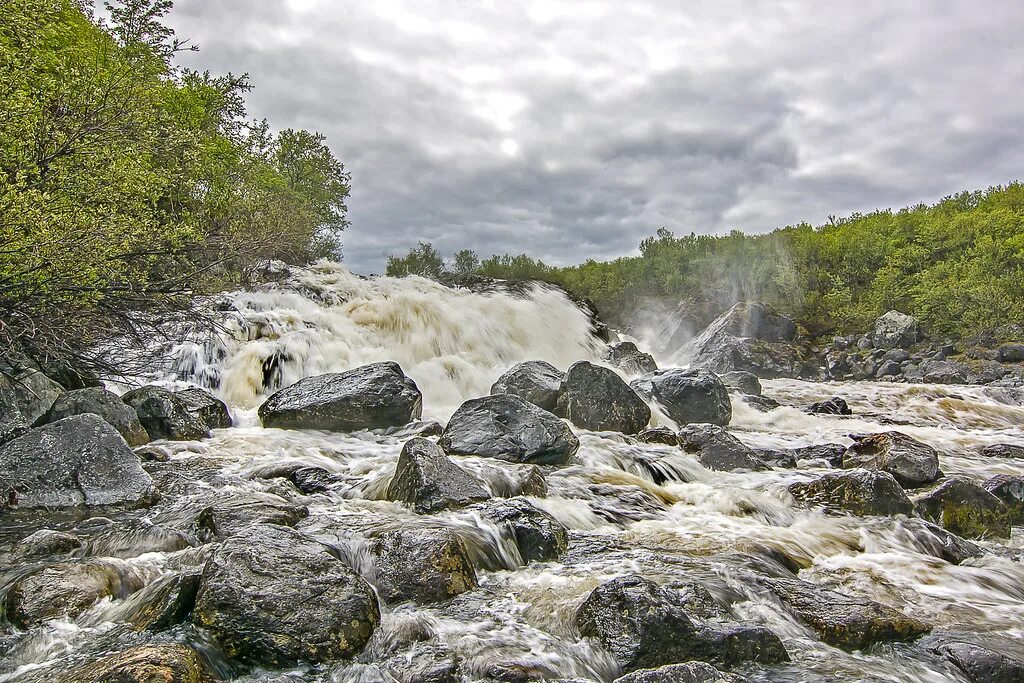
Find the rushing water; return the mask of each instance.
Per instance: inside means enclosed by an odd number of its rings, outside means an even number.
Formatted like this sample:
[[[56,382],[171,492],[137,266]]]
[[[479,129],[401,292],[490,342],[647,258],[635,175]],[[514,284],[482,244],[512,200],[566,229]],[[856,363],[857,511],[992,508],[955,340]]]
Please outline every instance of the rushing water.
[[[233,666],[203,634],[186,626],[160,636],[138,634],[123,627],[132,599],[104,600],[74,620],[54,620],[25,633],[8,632],[0,674],[1,681],[42,680],[55,663],[151,638],[185,640],[203,652],[223,677],[241,681],[391,681],[381,664],[437,647],[458,655],[466,680],[484,679],[511,664],[528,667],[538,676],[610,681],[617,674],[613,660],[574,631],[572,614],[587,594],[602,581],[631,571],[659,580],[697,579],[728,605],[734,619],[765,625],[781,636],[794,661],[788,665],[739,669],[752,681],[963,681],[953,669],[907,645],[881,645],[863,653],[847,653],[823,644],[754,579],[759,574],[788,571],[772,559],[781,555],[802,568],[801,578],[895,607],[936,626],[960,627],[1024,639],[1024,566],[1021,562],[1022,529],[1008,541],[982,541],[986,554],[956,567],[924,552],[897,519],[832,516],[795,506],[785,485],[828,469],[822,462],[802,462],[797,469],[750,473],[713,472],[677,448],[639,444],[619,434],[577,431],[582,445],[572,465],[544,468],[550,494],[530,500],[572,530],[569,552],[558,562],[521,565],[517,549],[496,527],[466,511],[423,516],[382,498],[404,440],[398,436],[261,429],[254,411],[271,387],[289,384],[302,377],[387,359],[398,361],[424,393],[424,417],[444,421],[463,400],[486,394],[492,381],[518,361],[542,359],[564,369],[574,360],[600,358],[585,315],[556,290],[538,288],[524,294],[455,292],[423,279],[362,279],[334,265],[296,273],[288,285],[232,296],[223,331],[215,340],[184,341],[169,352],[173,362],[161,382],[212,386],[230,406],[237,425],[200,442],[158,443],[170,460],[154,467],[182,472],[187,482],[152,509],[112,514],[109,520],[27,517],[0,530],[0,544],[15,540],[40,527],[71,528],[89,540],[84,552],[140,586],[203,562],[208,548],[180,547],[152,531],[195,502],[242,492],[271,492],[307,506],[311,514],[296,527],[324,541],[342,545],[353,567],[372,575],[365,540],[383,530],[411,525],[451,527],[489,570],[480,572],[480,587],[441,606],[389,606],[371,643],[355,662],[282,672],[249,671]],[[980,445],[1024,442],[1024,406],[1008,389],[865,383],[822,384],[782,380],[764,382],[766,393],[784,406],[764,414],[735,399],[731,432],[751,446],[775,448],[851,441],[847,435],[898,428],[940,450],[942,470],[981,479],[998,473],[1023,474],[1024,461],[981,457]],[[328,493],[309,495],[260,474],[287,461],[323,467],[340,478]],[[499,491],[509,475],[503,463],[468,456],[458,461]],[[797,407],[835,394],[847,398],[855,417],[809,415]],[[21,564],[5,571],[0,588],[34,566]],[[643,463],[654,460],[668,480],[657,485]]]

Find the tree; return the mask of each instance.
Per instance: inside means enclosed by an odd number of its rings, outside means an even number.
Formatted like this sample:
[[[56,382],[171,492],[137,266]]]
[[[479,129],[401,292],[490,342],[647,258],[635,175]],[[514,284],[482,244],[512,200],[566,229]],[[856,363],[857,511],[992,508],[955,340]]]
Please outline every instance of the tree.
[[[387,261],[386,276],[403,277],[411,275],[416,275],[437,280],[446,272],[444,259],[432,244],[420,241],[418,246],[413,248],[403,257],[390,256]]]
[[[453,259],[453,266],[452,270],[455,275],[464,277],[475,274],[480,266],[480,261],[479,257],[475,251],[468,249],[464,249],[455,253]]]

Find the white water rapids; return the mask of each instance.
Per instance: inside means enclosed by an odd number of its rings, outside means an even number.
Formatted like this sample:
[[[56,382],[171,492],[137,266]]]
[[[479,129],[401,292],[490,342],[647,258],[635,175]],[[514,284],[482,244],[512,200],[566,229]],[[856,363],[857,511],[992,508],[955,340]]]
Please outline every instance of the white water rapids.
[[[867,652],[848,653],[824,644],[749,576],[768,548],[804,566],[799,578],[893,606],[932,625],[990,632],[1024,640],[1024,530],[1016,528],[1010,541],[981,541],[987,554],[955,566],[923,552],[895,518],[836,516],[794,505],[785,485],[828,470],[823,463],[803,462],[798,469],[736,474],[708,470],[678,448],[640,444],[621,435],[574,430],[583,444],[570,466],[544,468],[550,494],[529,500],[571,529],[570,549],[562,561],[519,566],[517,551],[492,524],[458,510],[426,517],[382,498],[404,440],[390,436],[261,429],[254,410],[266,397],[265,381],[281,387],[304,377],[384,360],[396,360],[424,393],[424,417],[444,422],[463,400],[484,395],[501,372],[524,360],[545,360],[563,370],[579,358],[599,362],[602,345],[591,336],[589,318],[556,289],[538,287],[524,295],[453,290],[423,279],[362,279],[331,263],[296,272],[287,284],[231,296],[222,334],[216,340],[178,344],[165,383],[211,385],[230,406],[237,425],[200,442],[160,442],[159,447],[212,496],[241,491],[275,492],[308,507],[311,514],[296,527],[320,539],[345,545],[356,569],[366,569],[366,538],[382,530],[410,525],[449,526],[462,535],[477,555],[497,558],[498,570],[480,572],[480,587],[442,606],[388,606],[370,646],[355,662],[287,671],[249,671],[225,664],[221,676],[243,682],[393,681],[381,663],[430,644],[458,656],[464,680],[494,680],[495,667],[519,664],[541,677],[609,681],[617,674],[611,658],[575,632],[572,615],[586,595],[603,580],[634,572],[661,581],[699,579],[717,596],[729,596],[733,619],[767,626],[781,637],[794,661],[786,665],[738,669],[750,681],[967,681],[956,669],[907,645],[880,645]],[[1024,442],[1024,407],[1008,391],[974,387],[863,383],[824,384],[779,380],[763,382],[766,394],[784,406],[763,414],[734,397],[731,432],[749,446],[778,448],[851,441],[847,435],[897,428],[939,450],[942,470],[982,480],[994,474],[1024,474],[1024,461],[980,456],[980,445]],[[119,601],[105,600],[74,620],[54,620],[21,635],[0,663],[0,683],[36,676],[55,663],[116,631]],[[202,549],[136,552],[124,547],[110,555],[148,583],[196,560]],[[276,480],[253,476],[288,461],[321,467],[339,476],[346,485],[306,496]],[[837,395],[850,402],[854,417],[809,415],[797,406]],[[496,488],[503,475],[502,463],[465,456],[457,461]],[[677,475],[659,486],[639,463],[653,458]],[[180,635],[217,662],[215,645]]]

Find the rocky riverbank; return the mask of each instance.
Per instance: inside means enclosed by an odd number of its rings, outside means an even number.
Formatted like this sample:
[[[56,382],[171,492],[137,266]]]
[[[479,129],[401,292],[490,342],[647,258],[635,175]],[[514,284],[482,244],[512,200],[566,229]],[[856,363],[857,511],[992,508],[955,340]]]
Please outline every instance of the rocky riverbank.
[[[176,377],[128,391],[66,386],[23,360],[0,389],[1,591],[5,617],[0,626],[0,681],[374,681],[407,683],[457,681],[1018,681],[1024,674],[1024,649],[1014,628],[1024,614],[1021,524],[1024,519],[1024,407],[1011,386],[932,389],[895,382],[823,384],[754,376],[748,366],[724,370],[664,367],[630,342],[607,345],[594,338],[586,313],[548,294],[464,294],[459,306],[550,315],[566,325],[520,337],[515,325],[491,332],[471,353],[446,355],[456,312],[436,296],[450,290],[423,281],[412,292],[392,283],[355,282],[332,271],[301,276],[320,285],[316,304],[277,284],[261,299],[240,295],[232,306],[248,332],[212,345],[203,365],[179,349]],[[797,346],[784,320],[763,318],[763,343]],[[311,349],[341,356],[336,367],[311,373]],[[197,369],[221,379],[216,389],[185,386]],[[239,392],[242,367],[257,368],[258,385]],[[411,339],[400,314],[428,321]],[[718,332],[742,339],[732,321]],[[271,357],[280,372],[262,372]]]

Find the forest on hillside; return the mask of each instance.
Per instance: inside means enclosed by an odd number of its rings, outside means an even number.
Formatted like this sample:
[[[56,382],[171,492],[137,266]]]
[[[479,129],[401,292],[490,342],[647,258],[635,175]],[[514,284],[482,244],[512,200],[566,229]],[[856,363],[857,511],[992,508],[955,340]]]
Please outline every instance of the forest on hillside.
[[[448,262],[430,243],[422,243],[403,256],[391,256],[386,269],[389,275],[417,274],[435,278],[474,275],[510,279],[537,279],[555,283],[594,302],[608,321],[626,325],[634,312],[651,306],[672,308],[681,304],[698,313],[713,315],[738,301],[760,300],[797,319],[811,334],[861,333],[881,314],[893,308],[916,316],[932,336],[959,339],[981,334],[1003,334],[1014,325],[1024,325],[1024,184],[1016,182],[982,191],[963,192],[931,204],[834,218],[819,227],[804,223],[753,236],[735,230],[725,235],[678,235],[664,228],[639,243],[640,254],[603,262],[592,260],[572,267],[552,267],[526,254],[493,256],[481,260],[473,251],[461,250]]]

